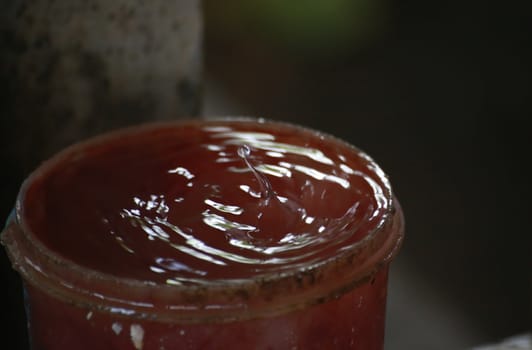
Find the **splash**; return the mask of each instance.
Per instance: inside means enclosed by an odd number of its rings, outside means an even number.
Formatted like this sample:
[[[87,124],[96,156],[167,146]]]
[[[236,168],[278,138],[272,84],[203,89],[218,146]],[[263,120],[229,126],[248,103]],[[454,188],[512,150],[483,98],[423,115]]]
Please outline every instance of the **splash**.
[[[193,125],[187,129],[173,128],[158,130],[157,138],[147,137],[117,148],[111,147],[87,164],[73,165],[56,183],[71,189],[55,202],[53,212],[61,213],[61,219],[50,218],[57,226],[50,226],[56,240],[47,240],[52,247],[84,265],[120,276],[176,285],[208,283],[300,268],[319,261],[355,244],[379,224],[388,204],[386,179],[368,158],[346,145],[309,132],[298,134],[292,129],[270,129],[253,124],[225,122],[219,125]],[[111,169],[104,164],[114,164]]]

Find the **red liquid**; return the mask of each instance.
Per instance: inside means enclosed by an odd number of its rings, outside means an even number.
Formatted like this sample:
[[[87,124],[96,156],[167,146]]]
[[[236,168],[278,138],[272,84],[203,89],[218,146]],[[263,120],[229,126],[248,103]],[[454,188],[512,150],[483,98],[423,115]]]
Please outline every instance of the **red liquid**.
[[[358,151],[338,141],[298,128],[278,124],[218,121],[154,126],[130,131],[73,148],[61,154],[30,179],[21,198],[23,205],[19,211],[24,231],[31,232],[55,260],[63,260],[57,275],[66,281],[52,292],[33,287],[37,279],[51,279],[42,266],[36,270],[36,276],[27,286],[33,349],[217,349],[226,347],[248,349],[382,349],[387,267],[391,252],[376,254],[387,239],[382,233],[366,249],[358,248],[372,232],[401,231],[400,214],[395,212],[387,179],[374,163]],[[128,289],[128,281],[136,285]]]

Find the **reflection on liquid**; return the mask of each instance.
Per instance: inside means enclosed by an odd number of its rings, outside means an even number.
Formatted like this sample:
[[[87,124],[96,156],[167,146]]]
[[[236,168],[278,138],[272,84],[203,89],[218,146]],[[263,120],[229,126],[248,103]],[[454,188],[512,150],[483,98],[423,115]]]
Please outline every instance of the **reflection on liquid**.
[[[290,136],[281,142],[274,134],[237,130],[229,126],[209,126],[202,129],[202,143],[190,147],[196,152],[194,158],[182,164],[179,155],[173,157],[174,164],[167,167],[166,174],[173,177],[164,191],[143,196],[136,194],[130,198],[130,206],[121,209],[119,213],[103,219],[116,243],[128,253],[146,261],[146,267],[153,275],[152,280],[170,284],[200,284],[206,281],[243,278],[247,276],[291,269],[309,264],[355,243],[363,237],[358,236],[361,227],[374,227],[388,205],[382,183],[368,174],[375,171],[372,163],[352,162],[341,153],[323,151],[303,144],[289,144]]]

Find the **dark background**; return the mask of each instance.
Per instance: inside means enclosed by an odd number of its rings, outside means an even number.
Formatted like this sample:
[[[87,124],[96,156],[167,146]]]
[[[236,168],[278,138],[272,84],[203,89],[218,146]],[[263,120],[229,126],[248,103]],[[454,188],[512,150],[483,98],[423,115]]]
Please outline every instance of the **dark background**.
[[[530,330],[532,267],[531,263],[530,196],[528,165],[530,158],[530,129],[526,121],[532,116],[531,31],[526,2],[432,1],[398,1],[332,0],[319,9],[314,1],[242,0],[206,0],[205,5],[205,78],[231,97],[246,114],[301,123],[339,136],[367,151],[389,174],[396,193],[403,206],[407,222],[407,237],[399,259],[412,274],[463,312],[487,342]],[[9,328],[2,327],[2,339],[25,339],[20,284],[2,250],[2,324],[10,324]],[[0,217],[7,217],[24,174],[3,167],[1,173]],[[10,145],[1,143],[1,157],[9,157]],[[9,129],[3,122],[1,134],[25,131]]]
[[[209,77],[241,104],[243,113],[303,123],[341,137],[359,146],[373,156],[386,171],[404,208],[407,224],[407,237],[399,259],[403,265],[462,312],[477,329],[486,343],[530,329],[532,268],[528,168],[531,130],[526,122],[532,115],[531,56],[531,19],[524,3],[512,2],[448,1],[444,2],[407,1],[331,1],[348,13],[350,28],[337,23],[331,28],[306,26],[305,6],[295,7],[286,3],[275,19],[265,20],[256,8],[231,10],[229,15],[222,9],[244,1],[207,2],[206,70]],[[332,16],[330,23],[341,22],[344,15],[321,9],[323,16]],[[311,1],[294,1],[311,7]],[[342,30],[353,31],[356,35],[344,35]],[[277,7],[277,1],[269,1],[268,6]]]

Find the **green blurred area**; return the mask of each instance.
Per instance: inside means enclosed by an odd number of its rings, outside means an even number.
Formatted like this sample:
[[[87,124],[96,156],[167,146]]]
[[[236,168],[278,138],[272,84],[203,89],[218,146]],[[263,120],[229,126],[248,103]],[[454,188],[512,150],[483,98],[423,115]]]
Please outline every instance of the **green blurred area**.
[[[290,1],[282,0],[226,0],[222,1],[204,0],[206,21],[217,37],[229,37],[235,40],[255,40],[267,43],[276,49],[309,57],[313,59],[347,54],[364,46],[382,36],[387,31],[388,15],[386,3],[381,0],[294,0]]]

